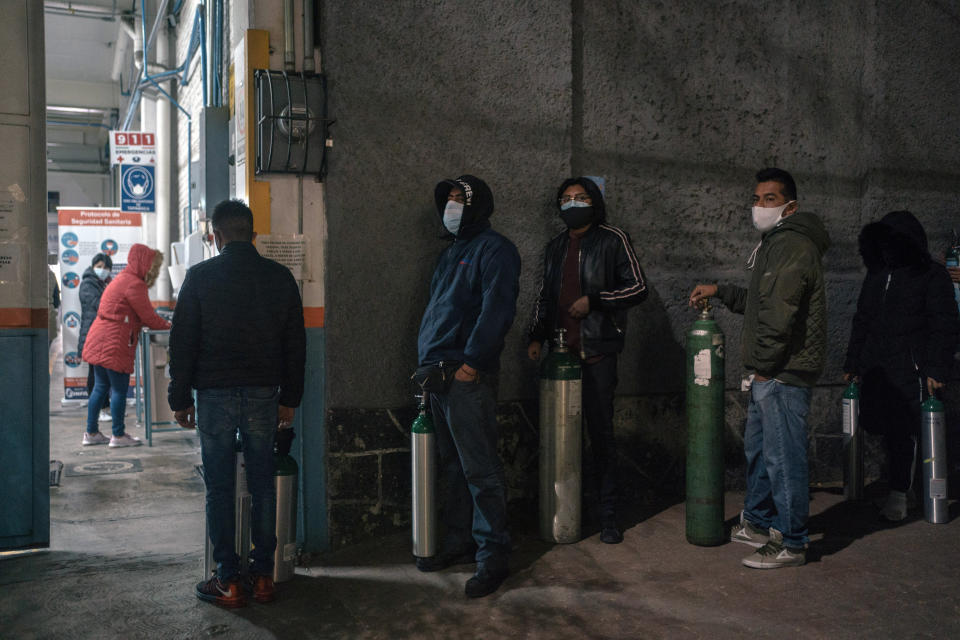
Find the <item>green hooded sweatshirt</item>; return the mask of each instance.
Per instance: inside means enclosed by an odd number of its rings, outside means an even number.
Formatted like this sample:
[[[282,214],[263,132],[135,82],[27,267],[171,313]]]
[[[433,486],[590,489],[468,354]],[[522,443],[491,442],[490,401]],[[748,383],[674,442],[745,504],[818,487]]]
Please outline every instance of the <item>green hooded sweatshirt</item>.
[[[829,235],[820,219],[812,213],[796,212],[764,235],[748,269],[752,271],[748,289],[728,284],[719,285],[717,295],[730,310],[744,315],[742,334],[742,361],[747,370],[791,385],[809,387],[815,384],[823,368],[826,348],[827,324],[826,297],[822,263],[822,257],[830,245]]]

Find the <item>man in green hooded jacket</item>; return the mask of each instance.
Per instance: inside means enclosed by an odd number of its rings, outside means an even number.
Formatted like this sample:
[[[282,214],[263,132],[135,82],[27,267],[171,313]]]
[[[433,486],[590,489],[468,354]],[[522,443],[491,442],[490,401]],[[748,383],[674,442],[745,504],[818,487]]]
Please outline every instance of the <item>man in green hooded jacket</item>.
[[[745,566],[762,569],[804,565],[809,507],[806,417],[809,409],[811,389],[822,371],[826,348],[826,296],[821,258],[831,243],[821,220],[812,213],[798,212],[796,184],[788,172],[770,167],[757,173],[752,214],[754,225],[762,235],[746,266],[751,273],[747,289],[731,284],[697,284],[689,298],[693,307],[716,295],[732,311],[743,314],[742,345],[743,364],[749,375],[745,384],[751,392],[744,437],[747,472],[747,489],[740,521],[731,532],[731,540],[751,545],[758,550],[743,560]]]

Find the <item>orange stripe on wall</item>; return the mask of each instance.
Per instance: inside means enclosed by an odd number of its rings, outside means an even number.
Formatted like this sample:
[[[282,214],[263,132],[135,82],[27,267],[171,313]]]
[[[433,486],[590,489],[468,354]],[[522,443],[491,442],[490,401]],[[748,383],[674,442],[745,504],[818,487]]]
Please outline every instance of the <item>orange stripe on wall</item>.
[[[304,307],[304,325],[308,328],[320,328],[324,327],[324,307]]]
[[[48,327],[48,309],[44,308],[35,309],[27,308],[0,308],[0,328],[22,328],[45,329]]]
[[[151,300],[151,304],[155,310],[156,309],[162,307],[166,307],[171,309],[175,308],[175,301],[169,301]]]

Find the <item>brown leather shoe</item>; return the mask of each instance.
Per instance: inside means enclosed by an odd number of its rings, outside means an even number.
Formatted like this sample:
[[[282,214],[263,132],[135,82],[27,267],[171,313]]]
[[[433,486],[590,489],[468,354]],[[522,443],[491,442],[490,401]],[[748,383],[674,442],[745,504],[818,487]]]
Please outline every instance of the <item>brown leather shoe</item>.
[[[222,581],[214,574],[209,580],[197,583],[195,591],[196,595],[199,599],[229,608],[236,608],[246,606],[246,600],[237,577]]]

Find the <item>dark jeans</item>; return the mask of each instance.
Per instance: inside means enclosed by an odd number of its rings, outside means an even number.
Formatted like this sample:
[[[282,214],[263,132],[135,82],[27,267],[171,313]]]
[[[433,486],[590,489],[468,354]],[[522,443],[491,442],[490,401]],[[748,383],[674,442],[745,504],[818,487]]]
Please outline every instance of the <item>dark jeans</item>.
[[[99,414],[105,403],[108,393],[110,397],[110,405],[112,421],[112,432],[115,437],[123,436],[125,431],[124,418],[126,407],[126,399],[129,387],[130,374],[116,371],[97,365],[91,365],[94,370],[95,382],[88,403],[88,411],[86,431],[91,434],[97,433],[99,429],[98,424]]]
[[[197,390],[197,426],[201,439],[201,451],[206,489],[206,522],[219,577],[223,580],[232,578],[241,572],[238,555],[235,551],[235,454],[236,432],[240,432],[246,472],[247,487],[252,497],[251,538],[254,547],[250,554],[251,561],[250,572],[259,575],[272,575],[274,553],[276,546],[276,499],[273,450],[278,418],[278,390],[274,387],[236,387]]]
[[[592,364],[582,362],[582,398],[584,419],[592,450],[592,477],[599,493],[599,515],[603,526],[615,524],[618,495],[617,480],[617,450],[614,433],[613,418],[615,389],[618,383],[617,370],[617,356],[613,353]]]
[[[447,393],[430,393],[430,402],[435,424],[440,463],[439,471],[444,492],[441,497],[443,519],[447,532],[441,548],[450,551],[469,546],[471,535],[478,545],[476,557],[478,564],[505,565],[510,549],[510,540],[506,525],[506,495],[504,469],[498,453],[498,427],[496,421],[496,393],[493,387],[483,382],[462,382],[454,379]]]
[[[889,484],[890,489],[906,493],[911,488],[915,474],[919,444],[919,438],[908,430],[896,431],[890,428],[884,437],[890,473]]]

